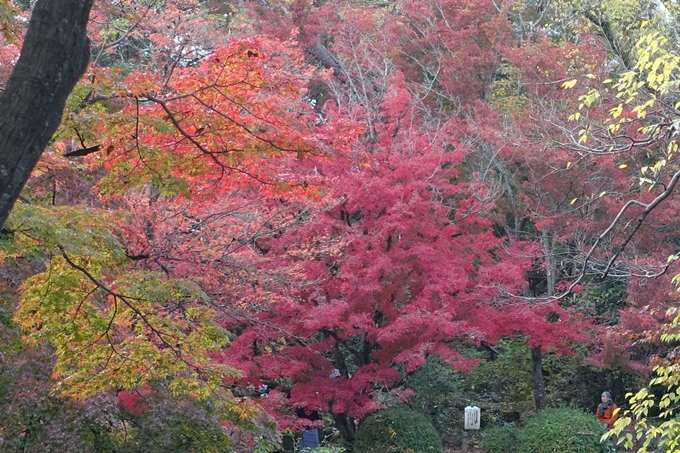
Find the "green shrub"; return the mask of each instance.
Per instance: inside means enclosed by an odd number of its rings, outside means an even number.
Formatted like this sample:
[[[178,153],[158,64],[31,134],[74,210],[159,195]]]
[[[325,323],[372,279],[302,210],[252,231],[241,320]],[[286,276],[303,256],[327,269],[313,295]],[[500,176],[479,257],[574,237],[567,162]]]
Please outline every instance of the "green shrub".
[[[578,409],[568,408],[544,409],[534,417],[528,420],[520,435],[520,444],[519,453],[603,453],[607,451],[604,444],[600,443],[600,439],[604,431],[603,427],[598,423],[593,414],[586,413]]]
[[[499,340],[494,349],[502,352],[492,360],[484,360],[465,377],[463,388],[470,394],[474,394],[472,401],[482,409],[483,421],[492,426],[496,425],[503,421],[517,421],[535,413],[535,404],[533,396],[531,353],[525,337],[519,336],[514,338],[506,338]]]
[[[361,453],[441,453],[441,441],[439,435],[426,417],[404,406],[397,406],[377,413],[366,419],[357,433],[354,445],[354,452]]]
[[[513,453],[517,452],[519,445],[519,432],[517,428],[514,424],[507,424],[495,427],[490,429],[483,435],[482,448],[485,453]]]
[[[442,363],[440,359],[434,356],[430,356],[425,363],[417,371],[407,378],[406,385],[417,393],[409,399],[409,406],[426,416],[432,423],[444,443],[459,441],[464,424],[463,416],[465,407],[472,401],[478,402],[480,400],[464,393],[460,389],[463,375],[448,365]]]

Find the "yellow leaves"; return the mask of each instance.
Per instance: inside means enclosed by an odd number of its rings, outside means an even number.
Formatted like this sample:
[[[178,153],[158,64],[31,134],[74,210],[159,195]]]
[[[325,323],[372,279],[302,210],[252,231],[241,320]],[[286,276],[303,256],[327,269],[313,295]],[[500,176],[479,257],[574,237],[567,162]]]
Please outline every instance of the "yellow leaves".
[[[607,193],[607,191],[603,191],[596,197],[593,195],[586,195],[585,198],[587,200],[592,200],[596,198],[600,198],[604,197]],[[569,204],[572,205],[576,204],[579,200],[579,197],[576,197],[572,199]]]
[[[636,44],[638,60],[636,66],[637,69],[641,69],[643,70],[648,69],[654,64],[650,62],[651,57],[659,50],[659,44],[665,45],[668,39],[664,38],[658,39],[659,35],[659,31],[657,31],[650,34],[644,35],[639,39],[637,44]]]
[[[649,172],[655,175],[659,173],[667,164],[667,163],[666,159],[660,159],[660,160],[650,167],[651,166],[645,166],[641,167],[640,171],[643,175],[648,172]]]
[[[636,113],[638,118],[645,118],[646,116],[647,109],[655,104],[657,98],[653,97],[652,98],[646,101],[645,103],[635,106],[632,110],[633,113]]]
[[[193,285],[184,281],[171,279],[159,274],[145,272],[124,274],[109,290],[117,294],[112,303],[104,304],[94,296],[66,302],[79,304],[80,313],[70,321],[68,330],[59,323],[58,311],[61,307],[50,309],[41,308],[43,327],[32,336],[52,342],[56,349],[55,377],[62,379],[59,393],[75,396],[83,396],[111,388],[131,388],[160,379],[166,381],[173,393],[188,393],[195,397],[208,397],[211,388],[232,371],[212,365],[208,353],[222,348],[226,343],[226,335],[212,320],[213,313],[199,303],[203,296],[197,288],[190,292]],[[53,279],[50,283],[52,288],[65,285],[62,281]],[[173,306],[174,316],[164,315],[166,306]],[[76,335],[86,338],[86,342],[74,342]],[[49,337],[45,336],[44,330],[49,331]]]
[[[625,71],[620,77],[617,83],[614,87],[618,89],[621,92],[628,90],[636,80],[638,74],[634,71]]]
[[[642,177],[644,178],[639,178],[639,185],[641,186],[647,184],[649,184],[650,185],[649,190],[653,189],[656,183],[652,180],[648,178],[646,178]]]
[[[617,168],[621,169],[625,169],[629,166],[626,164],[622,164]]]
[[[582,109],[584,107],[590,107],[594,105],[600,99],[600,95],[599,91],[595,89],[590,89],[587,94],[579,97],[579,109]]]
[[[566,81],[562,83],[561,87],[565,89],[569,89],[573,88],[576,84],[577,83],[577,79],[571,79],[573,80]]]
[[[621,118],[624,104],[632,104],[631,112],[635,114],[638,119],[645,119],[652,107],[656,105],[659,96],[663,96],[673,87],[677,86],[676,75],[679,63],[679,57],[669,50],[670,45],[667,39],[661,35],[659,30],[642,35],[636,45],[636,62],[634,70],[623,73],[612,87],[616,92],[616,97],[624,101],[608,111],[613,119]],[[621,122],[609,124],[608,128],[611,133],[617,133],[621,127]],[[658,128],[648,127],[640,132],[648,134],[658,132]],[[588,103],[583,99],[582,104],[587,107]],[[641,92],[646,96],[640,101]],[[605,84],[609,84],[612,80],[607,80]],[[640,181],[644,183],[648,181]]]
[[[648,189],[650,191],[656,186],[657,182],[652,179],[658,176],[661,171],[667,164],[667,159],[660,159],[651,166],[644,166],[639,169],[642,175],[649,173],[653,178],[649,178],[644,176],[639,178],[639,185],[641,186],[646,184],[650,185]]]
[[[636,51],[637,59],[635,67],[635,71],[631,71],[624,74],[615,86],[619,90],[618,97],[626,96],[626,103],[632,103],[639,95],[639,89],[646,84],[651,91],[664,95],[673,87],[677,85],[673,76],[677,71],[679,61],[678,56],[668,50],[669,44],[668,40],[657,31],[642,36],[636,45]],[[644,110],[654,103],[653,102],[645,107],[637,106],[638,118],[644,118],[646,114]]]
[[[579,138],[578,142],[579,144],[583,144],[587,141],[588,137],[588,130],[584,128],[584,129],[579,130],[578,135],[579,133]]]
[[[609,110],[609,114],[614,118],[617,118],[622,114],[623,110],[623,103],[620,103],[616,106]]]
[[[110,388],[128,389],[153,381],[162,380],[168,382],[175,391],[189,393],[197,397],[205,397],[228,375],[236,372],[211,363],[209,353],[223,348],[228,340],[224,331],[213,322],[214,314],[205,302],[208,298],[193,281],[171,278],[159,272],[137,271],[125,254],[125,250],[112,227],[115,223],[110,212],[78,207],[43,208],[36,206],[18,205],[7,223],[16,232],[13,246],[20,250],[34,248],[52,255],[45,270],[28,279],[21,288],[20,306],[15,316],[16,323],[25,331],[27,340],[35,344],[49,342],[54,346],[56,362],[52,373],[59,382],[56,392],[82,398]]]
[[[673,284],[678,285],[680,284],[680,274],[675,274],[677,275],[673,276],[672,281]]]

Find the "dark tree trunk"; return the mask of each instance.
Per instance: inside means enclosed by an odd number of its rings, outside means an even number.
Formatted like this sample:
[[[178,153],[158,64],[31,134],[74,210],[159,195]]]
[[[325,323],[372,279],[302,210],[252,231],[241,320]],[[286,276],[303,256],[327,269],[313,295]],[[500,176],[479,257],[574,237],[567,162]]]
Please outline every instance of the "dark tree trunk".
[[[350,444],[354,442],[356,431],[356,426],[354,422],[354,419],[344,414],[334,414],[335,427],[337,428],[342,438]]]
[[[60,122],[67,97],[85,70],[89,61],[90,50],[86,30],[92,0],[38,0],[35,6],[19,59],[0,100],[0,227],[5,222],[26,181]]]
[[[625,70],[632,70],[634,67],[629,50],[625,49],[624,48],[613,30],[611,22],[603,19],[587,9],[584,13],[585,17],[591,22],[600,28],[600,33],[605,40],[607,45],[614,56],[619,58],[624,67]]]
[[[347,76],[347,72],[342,65],[328,49],[318,40],[304,51],[313,58],[314,58],[325,67],[333,70],[335,76]]]
[[[546,408],[546,400],[544,380],[542,365],[542,353],[540,347],[531,348],[532,376],[534,391],[535,407],[538,412]]]

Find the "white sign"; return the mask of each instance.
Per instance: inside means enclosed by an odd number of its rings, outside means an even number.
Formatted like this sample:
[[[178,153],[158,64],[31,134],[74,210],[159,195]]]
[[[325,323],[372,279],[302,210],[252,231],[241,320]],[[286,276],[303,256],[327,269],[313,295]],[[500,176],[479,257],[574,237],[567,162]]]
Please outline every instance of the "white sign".
[[[480,430],[480,408],[475,406],[466,406],[464,414],[464,430]]]

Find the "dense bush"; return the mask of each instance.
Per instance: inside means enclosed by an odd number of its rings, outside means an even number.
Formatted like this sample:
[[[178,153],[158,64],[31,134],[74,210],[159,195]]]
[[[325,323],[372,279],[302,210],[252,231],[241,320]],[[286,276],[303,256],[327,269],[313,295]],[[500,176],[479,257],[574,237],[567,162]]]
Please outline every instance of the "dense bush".
[[[517,452],[519,445],[519,432],[516,426],[510,423],[492,428],[485,433],[482,442],[482,447],[485,453],[513,453]]]
[[[535,416],[528,420],[521,433],[519,453],[606,453],[605,445],[599,442],[604,430],[592,414],[571,408],[558,408],[556,409],[545,409]]]
[[[438,434],[430,422],[423,415],[404,406],[397,406],[377,413],[366,419],[357,433],[354,445],[354,453],[441,453],[441,441]]]
[[[442,363],[439,358],[430,355],[424,365],[420,368],[407,379],[406,385],[417,393],[409,399],[410,406],[427,417],[432,423],[444,443],[451,442],[459,439],[464,425],[463,419],[464,409],[471,401],[480,401],[469,394],[464,394],[460,387],[464,376],[450,366]]]
[[[517,421],[535,413],[531,368],[531,353],[524,337],[519,336],[515,338],[507,338],[499,340],[494,349],[501,354],[491,356],[489,360],[482,361],[470,374],[465,377],[463,388],[470,394],[474,394],[472,401],[482,409],[483,419],[490,427],[504,422]]]

